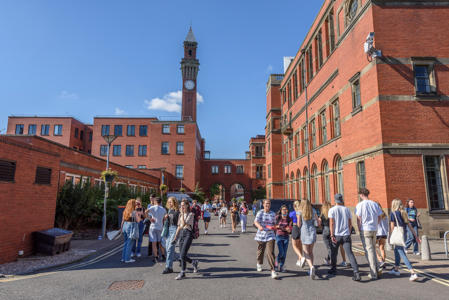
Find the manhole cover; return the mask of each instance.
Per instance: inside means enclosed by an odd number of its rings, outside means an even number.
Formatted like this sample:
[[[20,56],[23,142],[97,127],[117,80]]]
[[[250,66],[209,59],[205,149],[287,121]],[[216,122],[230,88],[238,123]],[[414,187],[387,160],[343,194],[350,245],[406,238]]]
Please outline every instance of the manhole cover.
[[[143,288],[144,282],[143,280],[128,280],[126,281],[116,281],[111,284],[108,289],[111,290],[131,290]]]

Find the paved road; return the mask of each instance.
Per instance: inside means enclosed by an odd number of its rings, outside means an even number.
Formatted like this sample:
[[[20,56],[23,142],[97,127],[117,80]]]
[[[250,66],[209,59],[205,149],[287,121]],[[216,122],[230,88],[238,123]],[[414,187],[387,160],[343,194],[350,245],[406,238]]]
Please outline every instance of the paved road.
[[[255,267],[256,242],[253,240],[255,231],[252,227],[247,234],[231,234],[229,227],[221,230],[217,225],[217,220],[213,220],[209,235],[201,237],[195,241],[191,250],[191,256],[200,259],[200,273],[187,273],[187,278],[181,281],[174,280],[176,274],[161,275],[164,265],[160,263],[153,265],[146,256],[131,264],[120,263],[120,253],[114,254],[93,264],[78,266],[73,269],[52,272],[9,282],[0,283],[0,299],[160,299],[291,299],[295,297],[313,299],[325,299],[329,298],[350,299],[358,298],[369,299],[387,298],[392,299],[448,299],[449,288],[426,278],[420,278],[418,282],[409,283],[408,274],[404,271],[400,278],[385,274],[381,280],[370,282],[367,276],[368,266],[364,256],[356,256],[361,265],[362,283],[351,281],[352,270],[348,269],[339,270],[339,276],[328,278],[327,267],[321,266],[317,270],[318,278],[313,282],[307,275],[307,270],[299,270],[295,265],[295,257],[290,247],[287,260],[287,272],[281,274],[280,280],[271,280],[267,265],[262,273],[256,272]],[[124,280],[144,280],[143,288],[133,290],[108,290],[112,282]],[[321,265],[325,251],[324,246],[319,235],[315,251],[317,265]],[[175,262],[175,271],[180,269]]]

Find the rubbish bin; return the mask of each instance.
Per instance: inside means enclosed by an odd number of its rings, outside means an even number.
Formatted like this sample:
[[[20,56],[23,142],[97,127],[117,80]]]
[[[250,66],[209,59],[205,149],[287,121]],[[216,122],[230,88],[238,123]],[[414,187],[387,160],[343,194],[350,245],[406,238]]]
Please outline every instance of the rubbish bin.
[[[126,206],[119,206],[117,207],[118,211],[118,228],[122,227],[121,226],[121,225],[123,214],[125,207]]]
[[[33,232],[35,251],[41,253],[45,254],[52,255],[58,254],[70,250],[70,244],[73,233],[74,232],[58,228],[52,228],[47,230],[41,231]]]

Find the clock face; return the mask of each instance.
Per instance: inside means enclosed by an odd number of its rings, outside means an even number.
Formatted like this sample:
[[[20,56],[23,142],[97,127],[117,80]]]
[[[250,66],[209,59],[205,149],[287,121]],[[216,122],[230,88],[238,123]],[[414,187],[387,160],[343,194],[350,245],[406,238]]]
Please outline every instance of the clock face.
[[[184,85],[186,89],[190,90],[194,89],[195,85],[195,84],[192,80],[188,80],[186,81],[185,81]]]

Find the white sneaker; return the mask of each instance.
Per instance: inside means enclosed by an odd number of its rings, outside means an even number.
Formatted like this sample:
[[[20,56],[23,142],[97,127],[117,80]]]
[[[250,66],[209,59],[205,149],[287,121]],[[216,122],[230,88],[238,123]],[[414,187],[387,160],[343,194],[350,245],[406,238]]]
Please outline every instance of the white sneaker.
[[[400,276],[400,272],[396,270],[394,268],[392,269],[388,272],[388,274],[398,276]]]
[[[208,231],[206,229],[205,232],[206,236],[208,233]]]
[[[303,268],[305,264],[306,260],[304,256],[300,259],[300,267]]]
[[[309,270],[309,275],[312,280],[316,279],[315,278],[315,267],[311,266],[313,267]]]
[[[299,268],[301,265],[301,260],[297,260],[296,264]]]
[[[420,252],[415,252],[414,255],[419,256],[420,254]]]
[[[141,253],[136,253],[138,254],[135,256],[140,257],[142,256]]]
[[[257,270],[258,272],[262,272],[262,265],[258,264],[257,265]]]
[[[124,262],[127,263],[132,263],[136,261],[134,259],[130,259],[130,260]]]
[[[136,254],[132,252],[131,254],[131,258],[136,256]]]
[[[271,278],[274,279],[278,279],[279,276],[277,272],[273,270],[271,273]]]
[[[418,274],[415,273],[411,275],[409,279],[411,281],[416,281],[418,278]]]

